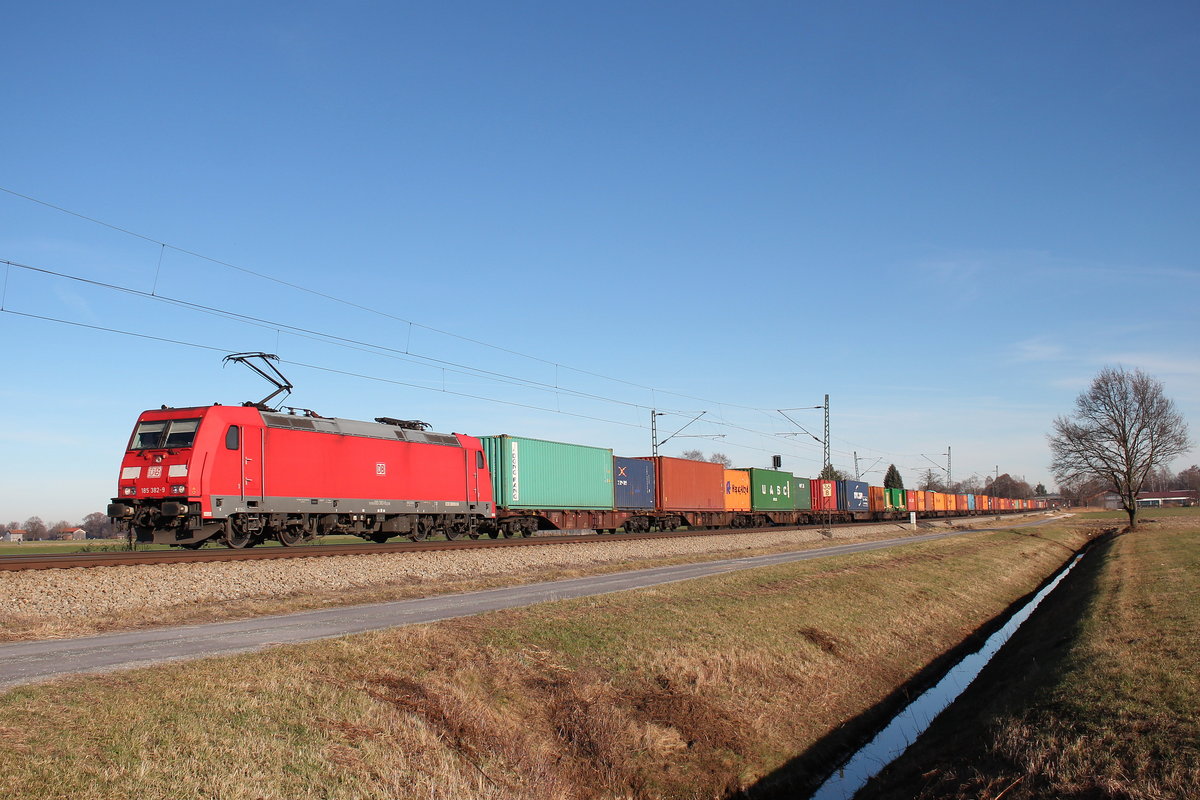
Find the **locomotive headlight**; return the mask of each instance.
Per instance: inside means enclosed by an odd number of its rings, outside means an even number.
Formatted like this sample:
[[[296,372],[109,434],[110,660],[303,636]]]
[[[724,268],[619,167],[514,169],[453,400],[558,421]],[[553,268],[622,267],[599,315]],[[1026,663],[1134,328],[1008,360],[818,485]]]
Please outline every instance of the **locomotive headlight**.
[[[128,486],[123,488],[122,493],[125,496],[135,496],[137,493],[137,487]]]
[[[177,495],[182,495],[186,494],[186,485],[171,485],[171,493]]]

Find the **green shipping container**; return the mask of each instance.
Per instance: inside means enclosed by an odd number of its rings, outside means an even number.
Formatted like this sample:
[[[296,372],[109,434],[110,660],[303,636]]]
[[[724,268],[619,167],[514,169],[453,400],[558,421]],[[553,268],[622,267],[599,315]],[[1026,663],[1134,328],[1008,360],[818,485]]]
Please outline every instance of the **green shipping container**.
[[[750,497],[752,510],[791,510],[795,508],[792,491],[794,478],[790,473],[764,469],[752,468],[744,470],[750,474]]]
[[[812,506],[811,484],[808,478],[794,477],[792,483],[792,493],[795,510],[810,510]]]
[[[614,509],[613,451],[609,449],[503,435],[480,437],[491,472],[496,508],[517,509],[574,510],[609,510]]]
[[[885,489],[886,503],[886,507],[902,510],[906,510],[906,494],[904,489],[893,488]]]

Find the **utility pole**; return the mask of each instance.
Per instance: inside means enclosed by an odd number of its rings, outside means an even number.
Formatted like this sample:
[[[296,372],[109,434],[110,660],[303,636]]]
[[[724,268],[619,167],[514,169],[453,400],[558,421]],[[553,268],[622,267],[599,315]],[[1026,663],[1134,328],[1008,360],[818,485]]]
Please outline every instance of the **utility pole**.
[[[652,408],[651,412],[652,455],[657,457],[660,444],[664,444],[674,438],[680,435],[682,431],[706,414],[708,411],[703,411],[686,423],[674,433],[669,436],[660,443],[657,438],[657,430],[656,417],[665,415],[668,412],[658,412]],[[724,438],[724,434],[718,434],[716,435],[699,435],[694,438]],[[693,438],[689,435],[685,435],[685,438]]]
[[[952,485],[951,456],[951,448],[948,444],[947,449],[947,483]]]
[[[854,469],[855,475],[855,479],[857,482],[860,478],[859,463],[857,452],[853,451]]]
[[[830,409],[829,394],[824,394],[824,422],[823,453],[824,467],[831,467],[830,450]]]

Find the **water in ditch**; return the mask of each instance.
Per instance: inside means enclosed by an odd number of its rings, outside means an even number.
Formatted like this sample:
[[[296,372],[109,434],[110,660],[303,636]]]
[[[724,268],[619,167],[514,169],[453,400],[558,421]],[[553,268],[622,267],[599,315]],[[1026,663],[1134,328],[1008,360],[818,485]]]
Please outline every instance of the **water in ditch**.
[[[812,800],[841,800],[852,797],[868,780],[901,755],[914,740],[927,728],[934,718],[965,690],[1000,648],[1027,619],[1043,600],[1075,566],[1083,555],[1079,553],[1061,572],[986,640],[980,649],[964,657],[937,683],[896,714],[889,724],[834,772],[812,796]]]

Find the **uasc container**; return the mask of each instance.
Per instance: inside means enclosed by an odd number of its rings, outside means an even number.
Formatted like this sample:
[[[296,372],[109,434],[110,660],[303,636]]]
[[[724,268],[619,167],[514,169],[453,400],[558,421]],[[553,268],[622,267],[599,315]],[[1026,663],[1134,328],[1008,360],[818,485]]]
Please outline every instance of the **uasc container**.
[[[650,510],[654,508],[655,500],[655,484],[654,465],[650,462],[637,458],[613,457],[613,477],[615,501],[615,508],[623,510]]]
[[[750,468],[745,471],[750,478],[751,504],[753,510],[791,510],[795,508],[792,494],[792,485],[793,477],[790,473],[758,468]]]
[[[746,471],[725,469],[724,473],[725,487],[725,503],[724,507],[726,511],[747,511],[751,510],[750,491],[750,476]]]
[[[497,507],[510,509],[593,510],[614,509],[613,454],[609,449],[504,435],[481,437],[490,468]]]

